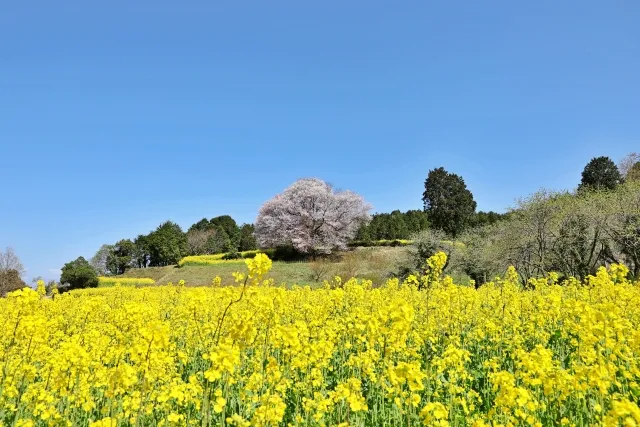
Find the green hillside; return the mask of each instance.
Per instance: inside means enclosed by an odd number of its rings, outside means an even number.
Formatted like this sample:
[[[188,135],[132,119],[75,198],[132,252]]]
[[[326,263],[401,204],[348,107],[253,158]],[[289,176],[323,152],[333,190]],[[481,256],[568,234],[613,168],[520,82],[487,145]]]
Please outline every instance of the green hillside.
[[[375,285],[383,282],[395,271],[398,264],[406,255],[407,249],[402,247],[376,247],[374,248],[360,248],[346,252],[337,260],[332,261],[324,260],[312,262],[274,262],[269,277],[274,279],[277,284],[281,283],[305,285],[319,285],[325,280],[330,280],[333,276],[366,278],[374,281]],[[156,267],[129,270],[120,277],[146,277],[154,279],[157,285],[163,285],[170,282],[176,283],[180,280],[185,280],[188,286],[205,286],[210,285],[214,277],[219,276],[223,279],[223,284],[229,284],[233,283],[232,272],[245,270],[243,261],[205,266],[185,266],[180,268],[176,266]]]

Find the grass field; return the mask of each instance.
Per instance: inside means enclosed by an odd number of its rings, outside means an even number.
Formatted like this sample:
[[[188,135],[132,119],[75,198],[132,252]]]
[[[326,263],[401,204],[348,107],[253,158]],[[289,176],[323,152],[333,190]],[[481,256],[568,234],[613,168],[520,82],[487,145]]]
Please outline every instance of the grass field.
[[[374,247],[370,248],[359,248],[345,253],[339,261],[293,262],[274,262],[270,277],[274,279],[275,283],[282,283],[302,285],[317,285],[338,275],[346,279],[352,277],[366,278],[372,280],[375,285],[383,283],[395,270],[398,264],[406,255],[407,249],[402,247]],[[214,277],[219,276],[223,279],[223,284],[229,284],[233,282],[232,273],[244,270],[244,262],[240,260],[236,262],[231,262],[202,266],[187,265],[180,268],[176,266],[156,267],[141,269],[132,269],[118,277],[133,278],[152,278],[158,286],[170,283],[176,283],[180,280],[185,280],[187,286],[205,286],[210,285]]]

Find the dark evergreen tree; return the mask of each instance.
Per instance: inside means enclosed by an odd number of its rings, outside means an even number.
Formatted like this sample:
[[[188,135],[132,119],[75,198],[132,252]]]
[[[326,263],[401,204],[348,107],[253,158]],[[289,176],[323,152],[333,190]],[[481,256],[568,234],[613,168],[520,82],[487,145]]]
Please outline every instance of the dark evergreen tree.
[[[472,193],[468,190],[464,181],[460,176],[448,172],[441,167],[430,171],[425,182],[425,190],[423,194],[424,209],[428,215],[430,226],[436,229],[442,230],[454,237],[460,234],[471,223],[476,207]]]
[[[218,253],[233,252],[237,251],[237,246],[234,245],[223,227],[219,226],[215,226],[211,231],[211,233],[208,237],[206,243],[207,253],[215,254]]]
[[[409,237],[409,230],[407,226],[404,218],[404,214],[398,210],[394,210],[389,216],[389,235],[388,239],[392,240],[397,239],[405,239]]]
[[[479,211],[473,217],[471,221],[471,226],[476,227],[481,227],[494,224],[499,221],[506,218],[506,214],[502,214],[491,211],[487,212]]]
[[[385,240],[408,239],[414,234],[429,227],[426,212],[418,210],[410,210],[404,213],[397,210],[390,213],[378,213],[373,215],[370,223],[360,227],[355,240],[362,242],[369,242],[381,240]]]
[[[593,189],[600,190],[611,190],[616,188],[619,184],[623,182],[623,178],[621,175],[617,166],[609,157],[601,156],[602,157],[593,158],[585,167],[582,173],[582,179],[579,188],[581,190]]]
[[[242,251],[253,250],[258,248],[256,239],[254,233],[255,230],[253,224],[243,224],[240,228],[240,238],[238,250]]]
[[[196,230],[201,231],[207,231],[211,229],[213,225],[212,225],[208,219],[204,218],[199,221],[191,226],[188,231]]]
[[[241,235],[240,230],[235,220],[231,216],[227,215],[223,215],[211,219],[210,224],[220,227],[226,234],[230,242],[230,250],[234,251],[238,249],[240,242]]]
[[[404,214],[405,222],[407,226],[408,230],[408,238],[419,232],[428,228],[429,224],[427,215],[424,211],[418,210],[409,210]]]

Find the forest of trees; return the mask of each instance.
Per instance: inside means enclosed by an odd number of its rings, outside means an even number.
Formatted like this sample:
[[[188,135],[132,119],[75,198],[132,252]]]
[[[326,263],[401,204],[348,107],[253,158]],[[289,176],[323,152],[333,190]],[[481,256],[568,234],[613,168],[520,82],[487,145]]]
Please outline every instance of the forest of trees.
[[[409,210],[405,212],[396,210],[390,213],[377,213],[372,215],[371,222],[360,227],[356,236],[356,241],[361,244],[365,245],[369,242],[374,242],[380,240],[396,240],[411,239],[412,236],[421,231],[430,228],[429,214],[422,210]],[[472,214],[469,219],[468,224],[469,227],[475,227],[492,224],[506,217],[506,214],[502,214],[490,211],[488,212],[479,211]]]
[[[480,283],[503,271],[507,265],[516,265],[524,280],[554,271],[566,276],[584,277],[595,272],[599,266],[615,262],[626,263],[635,277],[640,277],[640,153],[631,153],[617,164],[606,156],[593,158],[584,168],[580,184],[575,192],[539,192],[519,203],[516,208],[506,213],[477,211],[474,197],[461,176],[436,167],[428,172],[422,197],[424,209],[368,214],[370,207],[361,196],[351,192],[337,192],[323,181],[314,179],[299,180],[284,192],[264,204],[258,217],[257,228],[252,224],[239,225],[229,214],[200,220],[185,231],[177,224],[168,220],[149,233],[103,245],[90,260],[80,257],[64,265],[61,281],[68,289],[97,285],[97,275],[119,275],[130,269],[174,265],[184,256],[236,252],[283,244],[303,252],[326,253],[335,249],[344,249],[349,241],[364,245],[382,240],[414,239],[412,262],[400,269],[406,271],[419,267],[426,257],[438,250],[444,250],[450,254],[449,270],[465,274]],[[21,276],[24,270],[17,257],[10,248],[0,254],[0,294],[24,286]],[[323,211],[322,218],[313,217]]]

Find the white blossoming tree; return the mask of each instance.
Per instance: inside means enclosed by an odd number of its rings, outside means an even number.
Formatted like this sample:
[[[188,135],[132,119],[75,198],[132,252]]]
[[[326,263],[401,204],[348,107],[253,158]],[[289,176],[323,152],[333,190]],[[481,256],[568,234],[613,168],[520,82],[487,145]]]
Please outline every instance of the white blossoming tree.
[[[255,234],[260,247],[273,247],[289,245],[304,253],[329,253],[336,249],[345,249],[349,241],[354,238],[360,226],[370,221],[371,206],[359,195],[350,191],[335,191],[329,184],[319,179],[308,178],[298,180],[283,192],[267,202],[261,207],[255,226]]]

